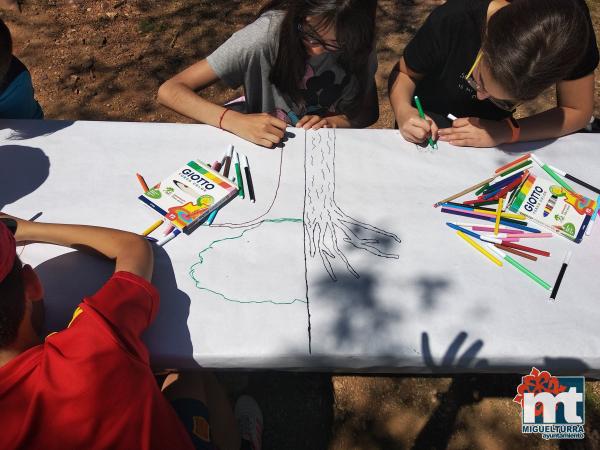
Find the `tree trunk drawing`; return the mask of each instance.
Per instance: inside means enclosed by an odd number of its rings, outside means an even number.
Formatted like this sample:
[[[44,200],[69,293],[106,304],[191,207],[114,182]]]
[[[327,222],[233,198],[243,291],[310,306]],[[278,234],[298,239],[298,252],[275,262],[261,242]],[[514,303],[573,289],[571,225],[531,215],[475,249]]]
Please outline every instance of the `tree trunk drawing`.
[[[361,277],[350,263],[340,245],[341,241],[380,257],[398,259],[399,255],[385,252],[378,247],[381,236],[401,242],[395,234],[383,230],[349,216],[340,208],[335,199],[335,129],[329,129],[307,134],[305,161],[305,195],[304,224],[305,237],[311,258],[318,255],[332,280],[337,281],[331,262],[337,256],[345,265],[348,271],[357,278]],[[357,230],[369,232],[373,234],[370,238],[361,238]]]

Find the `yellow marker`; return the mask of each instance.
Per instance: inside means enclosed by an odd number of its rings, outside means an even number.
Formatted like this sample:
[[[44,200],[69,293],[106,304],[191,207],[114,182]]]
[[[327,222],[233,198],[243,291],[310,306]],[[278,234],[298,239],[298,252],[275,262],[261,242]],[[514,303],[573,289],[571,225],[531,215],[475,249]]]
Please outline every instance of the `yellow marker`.
[[[144,230],[142,234],[143,236],[147,236],[163,224],[163,220],[159,220],[157,221],[145,230]]]
[[[503,198],[500,198],[498,201],[495,224],[494,229],[494,235],[498,235],[499,229],[500,221],[502,214]]]
[[[518,214],[502,212],[501,215],[502,218],[513,219],[522,220],[526,220],[527,218],[528,217],[522,214]]]
[[[457,231],[457,234],[472,246],[493,262],[497,265],[501,267],[503,266],[502,262],[471,238],[460,231]]]
[[[525,215],[512,213],[502,212],[501,214],[501,218],[524,220],[528,218]],[[490,211],[490,210],[476,208],[472,211],[479,213],[491,215],[496,216],[496,213]]]

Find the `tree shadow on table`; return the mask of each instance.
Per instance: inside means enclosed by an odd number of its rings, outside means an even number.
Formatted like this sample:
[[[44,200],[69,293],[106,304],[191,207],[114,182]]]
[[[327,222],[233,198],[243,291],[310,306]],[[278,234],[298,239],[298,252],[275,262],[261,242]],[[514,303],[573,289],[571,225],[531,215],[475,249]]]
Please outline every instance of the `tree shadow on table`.
[[[2,185],[0,192],[0,211],[5,206],[15,202],[21,198],[33,192],[43,184],[48,177],[50,168],[50,162],[48,158],[42,150],[38,148],[18,145],[4,145],[0,147],[0,178]]]
[[[161,248],[154,247],[155,258],[153,284],[158,288],[161,298],[160,309],[153,323],[144,334],[143,338],[146,344],[151,350],[151,360],[153,367],[158,369],[173,368],[188,368],[199,367],[193,358],[193,348],[187,323],[191,298],[177,287],[171,262],[166,252]],[[35,270],[39,276],[45,289],[46,326],[49,332],[60,331],[67,326],[77,305],[86,297],[95,294],[111,276],[114,270],[114,264],[104,259],[81,252],[75,251],[51,259],[39,265]]]
[[[357,351],[364,351],[375,342],[384,343],[389,341],[389,334],[392,328],[398,325],[402,319],[400,311],[382,303],[377,297],[377,286],[379,278],[373,272],[360,269],[360,278],[356,278],[350,273],[340,271],[337,276],[337,281],[332,281],[328,275],[314,282],[314,292],[310,292],[311,302],[322,303],[321,309],[326,308],[332,311],[330,315],[334,318],[327,326],[336,348]]]

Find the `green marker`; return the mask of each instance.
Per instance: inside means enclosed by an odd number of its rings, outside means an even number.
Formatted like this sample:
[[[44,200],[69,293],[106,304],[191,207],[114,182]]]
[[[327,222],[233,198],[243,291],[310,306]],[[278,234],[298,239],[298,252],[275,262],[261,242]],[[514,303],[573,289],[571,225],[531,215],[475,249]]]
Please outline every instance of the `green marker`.
[[[535,162],[545,171],[560,185],[564,188],[571,192],[575,192],[575,190],[568,185],[565,181],[546,164],[542,162],[539,158],[532,154],[531,159]]]
[[[238,186],[239,191],[238,194],[240,197],[245,198],[245,195],[243,181],[240,164],[239,155],[236,151],[235,154],[235,165],[236,179]]]
[[[426,119],[425,114],[418,96],[414,96],[414,100],[418,110],[420,118],[425,119]],[[435,143],[431,137],[429,137],[428,140],[429,145],[433,148],[431,149],[436,149],[438,148],[436,142]]]
[[[487,183],[484,185],[475,192],[475,195],[479,195],[489,187],[490,183]]]
[[[532,164],[531,160],[527,160],[515,166],[514,166],[507,169],[503,172],[496,174],[500,177],[505,177],[526,167],[527,167]]]
[[[487,244],[488,248],[497,255],[501,258],[505,260],[516,268],[524,274],[533,280],[545,289],[548,290],[550,289],[550,285],[518,262],[499,249],[493,245]]]

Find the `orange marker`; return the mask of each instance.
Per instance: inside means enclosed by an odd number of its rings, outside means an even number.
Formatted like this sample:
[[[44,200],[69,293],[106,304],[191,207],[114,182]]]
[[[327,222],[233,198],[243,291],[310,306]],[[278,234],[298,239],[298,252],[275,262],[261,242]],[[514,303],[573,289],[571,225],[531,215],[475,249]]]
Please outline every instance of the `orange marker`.
[[[138,180],[144,191],[145,192],[149,191],[148,185],[146,184],[145,180],[141,174],[137,173],[136,174]]]
[[[513,166],[530,158],[532,153],[528,153],[523,156],[513,161],[508,163],[501,167],[495,170],[495,173],[499,173],[504,171],[512,166]]]

